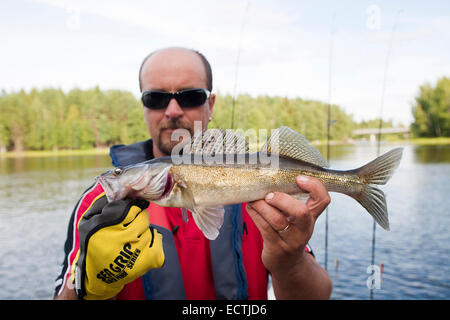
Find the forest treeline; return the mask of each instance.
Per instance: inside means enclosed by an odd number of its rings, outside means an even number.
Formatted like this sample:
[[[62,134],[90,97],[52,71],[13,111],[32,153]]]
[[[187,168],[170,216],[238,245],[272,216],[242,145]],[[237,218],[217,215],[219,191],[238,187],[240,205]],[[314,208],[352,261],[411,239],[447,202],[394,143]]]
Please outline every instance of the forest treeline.
[[[40,90],[34,89],[29,92],[22,91],[9,93],[3,92],[0,97],[0,148],[17,151],[31,150],[86,149],[96,147],[103,147],[118,143],[129,143],[144,139],[148,137],[142,114],[142,108],[138,100],[129,92],[116,90],[102,91],[98,88],[86,90],[74,89],[66,93],[59,89],[46,89]]]
[[[0,147],[9,151],[34,150],[84,149],[96,147],[104,147],[120,143],[127,144],[148,138],[148,132],[144,122],[141,102],[130,92],[118,90],[101,91],[98,87],[87,90],[74,89],[66,93],[58,89],[49,89],[13,92],[3,92],[0,96]],[[326,140],[327,106],[321,102],[279,97],[239,95],[235,102],[235,113],[234,128],[249,129],[270,129],[285,125],[297,130],[311,140]],[[331,139],[346,139],[352,137],[352,130],[358,125],[349,114],[345,113],[339,106],[331,105],[331,114],[335,120],[331,134]],[[209,128],[230,128],[233,100],[231,95],[223,95],[217,93],[213,119],[210,124]]]
[[[128,144],[149,138],[148,132],[144,122],[141,101],[130,92],[119,90],[101,90],[97,87],[89,90],[72,89],[68,92],[51,88],[38,90],[9,92],[4,91],[0,92],[0,151],[83,149],[105,147],[117,144]],[[327,106],[324,102],[284,97],[239,95],[235,101],[234,128],[249,129],[270,129],[282,126],[288,126],[304,135],[309,141],[326,140]],[[443,84],[438,81],[438,93],[434,92],[435,88],[428,85],[421,87],[421,94],[416,98],[417,104],[412,108],[418,119],[411,127],[418,136],[449,135],[449,79],[444,78]],[[352,138],[352,131],[357,128],[377,128],[379,123],[377,119],[358,123],[338,105],[331,105],[331,119],[335,120],[331,127],[331,139],[340,141]],[[232,113],[233,99],[231,95],[217,93],[214,115],[209,128],[230,128],[232,123]],[[433,116],[435,109],[442,110],[442,104],[447,113],[440,111],[438,117]],[[392,121],[385,121],[382,127],[392,127]]]

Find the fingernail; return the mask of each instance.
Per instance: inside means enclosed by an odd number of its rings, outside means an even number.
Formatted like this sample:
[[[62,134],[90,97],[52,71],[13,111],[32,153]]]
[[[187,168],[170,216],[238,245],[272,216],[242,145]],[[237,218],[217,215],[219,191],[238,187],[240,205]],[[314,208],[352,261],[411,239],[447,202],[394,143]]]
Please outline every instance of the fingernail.
[[[296,179],[298,179],[298,181],[302,182],[306,182],[310,179],[308,177],[304,176],[300,176]]]
[[[270,200],[273,199],[274,195],[275,194],[271,192],[267,194],[265,198],[266,200]]]

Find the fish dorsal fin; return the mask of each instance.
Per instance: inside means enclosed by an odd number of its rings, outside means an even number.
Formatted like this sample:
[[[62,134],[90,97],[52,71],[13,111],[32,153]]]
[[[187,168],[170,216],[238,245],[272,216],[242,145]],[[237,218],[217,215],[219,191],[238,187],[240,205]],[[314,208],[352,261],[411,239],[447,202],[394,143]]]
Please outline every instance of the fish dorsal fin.
[[[183,149],[183,154],[207,154],[211,155],[216,154],[226,154],[245,153],[249,153],[249,146],[247,141],[244,136],[233,130],[229,129],[210,129],[205,131],[194,134],[194,137],[187,142]]]
[[[309,163],[322,167],[328,167],[328,164],[321,154],[318,149],[311,145],[309,141],[305,137],[286,126],[283,126],[273,131],[273,132],[262,147],[260,151],[265,153],[278,154],[281,156]]]

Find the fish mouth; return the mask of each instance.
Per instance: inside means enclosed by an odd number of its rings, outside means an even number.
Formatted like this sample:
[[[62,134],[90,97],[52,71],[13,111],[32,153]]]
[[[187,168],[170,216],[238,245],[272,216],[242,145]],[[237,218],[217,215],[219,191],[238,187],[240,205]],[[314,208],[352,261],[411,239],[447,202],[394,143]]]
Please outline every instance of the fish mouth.
[[[101,185],[105,192],[108,202],[115,201],[119,192],[115,192],[113,187],[110,182],[105,179],[101,176],[97,176],[99,177],[96,177],[96,181],[101,184]]]

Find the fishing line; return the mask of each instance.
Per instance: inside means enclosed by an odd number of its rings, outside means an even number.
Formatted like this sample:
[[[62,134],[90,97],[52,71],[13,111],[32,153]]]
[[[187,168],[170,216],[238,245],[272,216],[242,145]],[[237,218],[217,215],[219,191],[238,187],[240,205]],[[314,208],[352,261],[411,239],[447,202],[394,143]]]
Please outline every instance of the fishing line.
[[[334,28],[335,18],[335,13],[333,13],[330,34],[330,40],[329,63],[329,73],[328,92],[327,115],[327,161],[329,165],[330,159],[330,127],[333,122],[330,115],[331,111],[331,105],[332,83],[332,61],[334,36],[335,32]],[[324,266],[325,270],[328,270],[328,224],[329,226],[328,219],[328,215],[329,209],[327,205],[325,216],[325,257]]]
[[[391,54],[394,35],[394,32],[397,26],[397,21],[398,15],[403,11],[401,10],[397,12],[391,32],[390,37],[388,44],[388,48],[385,62],[383,78],[381,96],[380,103],[379,124],[377,138],[377,157],[381,156],[380,155],[381,147],[381,140],[383,121],[382,121],[384,102],[386,87],[386,83],[389,64]],[[376,223],[375,219],[373,220],[372,237],[371,265],[375,265],[375,259],[376,237]],[[373,285],[370,289],[370,300],[373,300]]]
[[[239,68],[240,56],[242,45],[242,38],[244,29],[246,22],[246,18],[250,2],[251,1],[247,1],[247,4],[243,15],[243,19],[241,25],[239,37],[238,48],[237,52],[235,68],[234,83],[233,91],[232,104],[231,126],[231,129],[234,129],[234,122],[235,106],[236,102],[237,86],[238,74]]]

